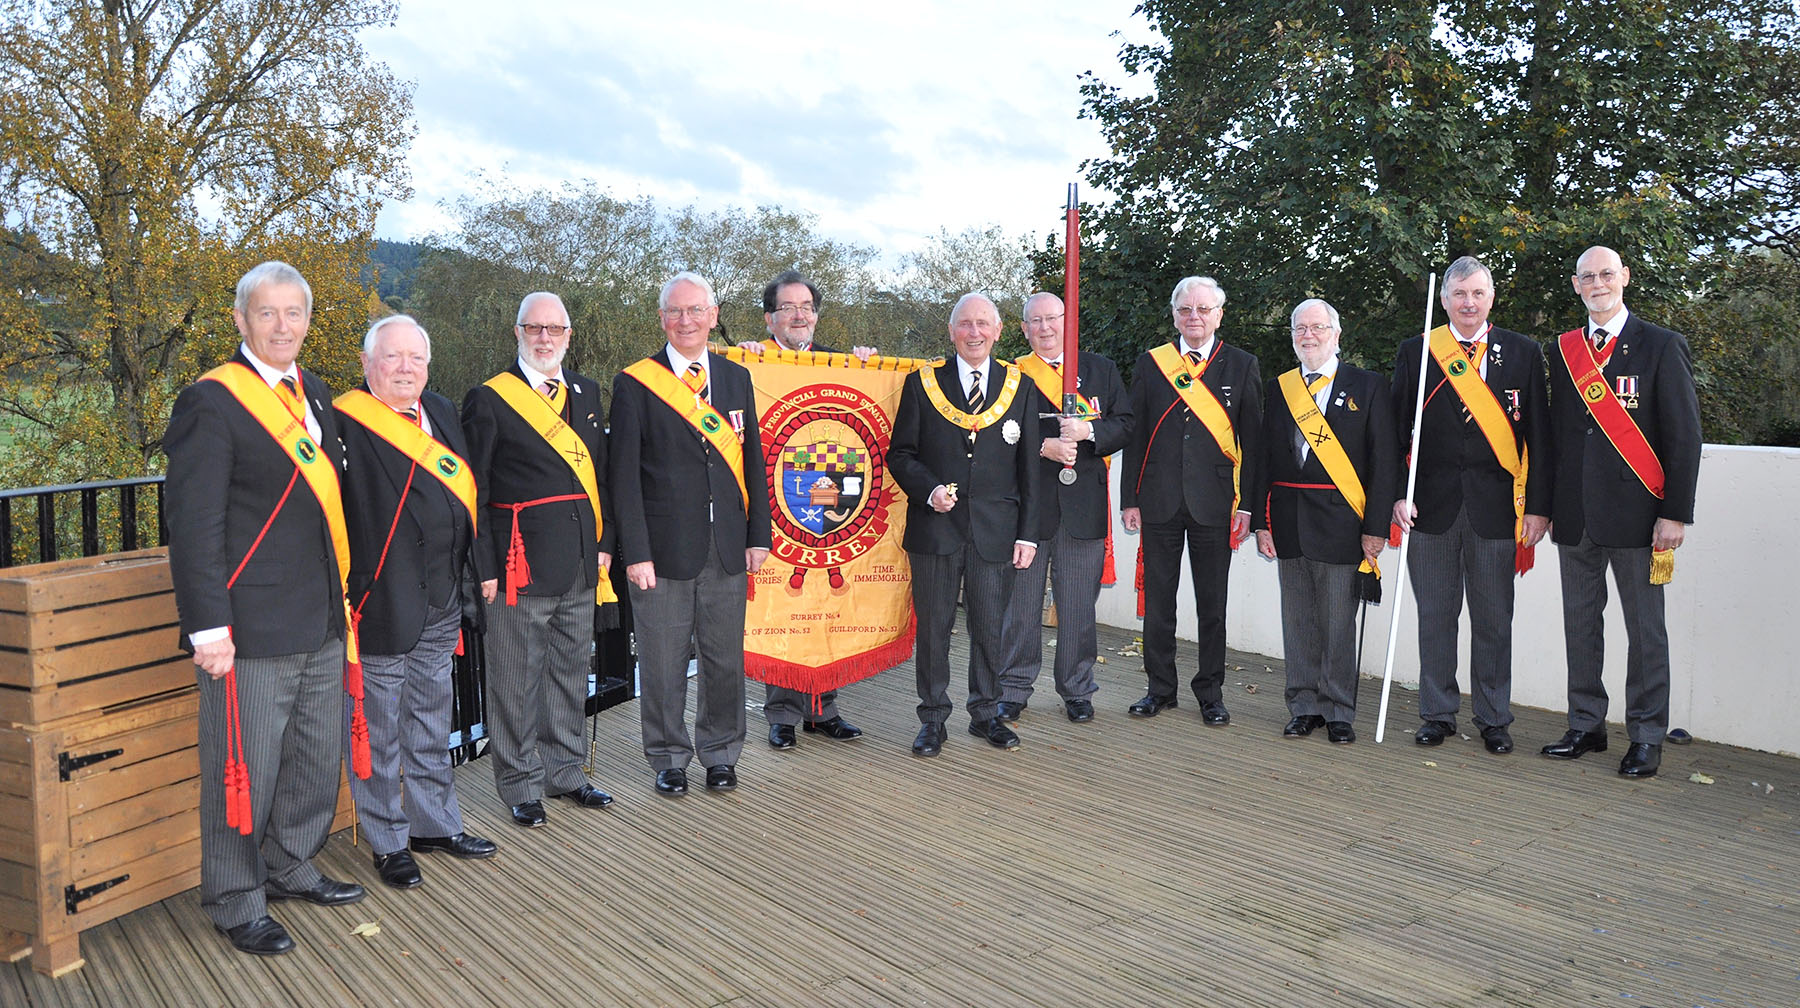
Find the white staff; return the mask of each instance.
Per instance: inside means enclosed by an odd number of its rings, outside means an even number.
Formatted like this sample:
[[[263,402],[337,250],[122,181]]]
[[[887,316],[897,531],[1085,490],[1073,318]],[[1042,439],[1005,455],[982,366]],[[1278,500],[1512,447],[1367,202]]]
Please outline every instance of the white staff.
[[[1410,530],[1403,527],[1398,556],[1393,608],[1389,631],[1381,697],[1375,736],[1378,745],[1383,739],[1395,659],[1400,615],[1407,578],[1407,551],[1410,540]],[[1423,406],[1425,401],[1425,369],[1428,361],[1436,278],[1435,273],[1429,275],[1420,361],[1420,377],[1413,421],[1405,502],[1410,503],[1416,488]]]

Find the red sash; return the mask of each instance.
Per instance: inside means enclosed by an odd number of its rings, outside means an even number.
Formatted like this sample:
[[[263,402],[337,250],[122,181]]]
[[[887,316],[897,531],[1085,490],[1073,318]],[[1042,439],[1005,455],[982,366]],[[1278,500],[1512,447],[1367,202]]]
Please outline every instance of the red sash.
[[[1664,497],[1665,475],[1660,461],[1633,419],[1607,384],[1584,328],[1563,333],[1558,340],[1558,348],[1576,390],[1582,397],[1588,411],[1599,427],[1648,491],[1659,500]]]

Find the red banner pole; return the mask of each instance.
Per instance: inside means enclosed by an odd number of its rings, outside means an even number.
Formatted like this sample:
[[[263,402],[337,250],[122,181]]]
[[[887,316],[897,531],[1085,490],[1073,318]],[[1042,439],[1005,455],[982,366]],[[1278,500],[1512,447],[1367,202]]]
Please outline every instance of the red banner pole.
[[[1076,413],[1079,339],[1079,257],[1080,253],[1079,228],[1078,183],[1070,183],[1067,190],[1065,252],[1064,335],[1063,370],[1063,413],[1072,416]]]

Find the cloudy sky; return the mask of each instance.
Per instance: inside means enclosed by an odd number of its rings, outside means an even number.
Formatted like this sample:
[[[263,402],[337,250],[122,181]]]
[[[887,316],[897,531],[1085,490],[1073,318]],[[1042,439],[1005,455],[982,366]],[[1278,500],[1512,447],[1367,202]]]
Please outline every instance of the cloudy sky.
[[[402,0],[398,25],[364,37],[371,55],[415,85],[416,138],[410,152],[414,197],[384,209],[377,232],[400,241],[451,228],[446,206],[490,181],[510,190],[592,180],[621,199],[647,195],[668,206],[745,207],[768,204],[814,213],[825,234],[877,247],[889,264],[939,230],[999,225],[1012,234],[1058,231],[1066,183],[1079,180],[1080,161],[1108,153],[1093,123],[1077,119],[1079,75],[1092,69],[1109,83],[1128,83],[1115,58],[1121,45],[1153,37],[1131,0],[914,2],[902,4],[664,2],[628,3],[611,0]]]

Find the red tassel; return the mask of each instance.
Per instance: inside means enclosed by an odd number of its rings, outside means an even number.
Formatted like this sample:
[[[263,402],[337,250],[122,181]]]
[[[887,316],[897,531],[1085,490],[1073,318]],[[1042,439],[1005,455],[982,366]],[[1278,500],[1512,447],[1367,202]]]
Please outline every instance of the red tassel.
[[[1402,542],[1404,531],[1398,523],[1391,522],[1388,539],[1388,545],[1393,548],[1399,548]]]
[[[253,831],[253,814],[250,800],[247,762],[244,757],[238,688],[234,667],[225,674],[226,761],[223,770],[227,828],[236,829],[241,835],[250,836]]]
[[[362,696],[356,696],[353,700],[351,728],[351,767],[358,779],[368,779],[372,773],[372,759],[371,755],[368,724],[364,710],[364,702]]]
[[[1137,604],[1137,618],[1142,619],[1145,615],[1145,583],[1143,546],[1140,542],[1136,557],[1135,584]]]
[[[463,630],[459,627],[457,642],[454,650],[454,654],[460,657],[465,655],[465,644]]]
[[[518,526],[518,511],[515,507],[513,518],[513,528],[506,561],[506,605],[516,606],[517,586],[530,583],[530,574],[521,533]]]
[[[1515,542],[1515,568],[1516,574],[1521,575],[1531,570],[1535,564],[1535,546],[1528,546]]]
[[[755,573],[749,573],[746,580],[746,601],[754,601],[755,597]]]
[[[1113,529],[1112,524],[1109,519],[1104,540],[1103,569],[1100,584],[1104,586],[1115,584],[1117,580],[1115,564],[1115,553]],[[1106,498],[1107,502],[1107,515],[1112,515],[1110,481],[1108,481]],[[1107,458],[1107,469],[1109,474],[1111,459]]]

